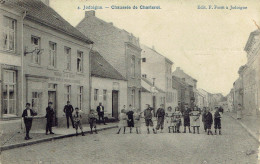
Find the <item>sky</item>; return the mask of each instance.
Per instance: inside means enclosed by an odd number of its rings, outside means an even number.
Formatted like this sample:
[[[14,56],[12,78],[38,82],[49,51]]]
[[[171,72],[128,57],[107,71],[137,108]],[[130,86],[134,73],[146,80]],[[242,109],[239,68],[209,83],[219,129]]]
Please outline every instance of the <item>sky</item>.
[[[253,21],[260,25],[260,5],[259,0],[195,0],[191,1],[187,0],[50,0],[50,6],[54,9],[70,23],[75,26],[84,18],[85,14],[84,6],[102,6],[103,9],[95,10],[97,17],[107,22],[111,22],[120,29],[124,29],[140,39],[140,43],[150,47],[154,46],[156,51],[165,56],[174,62],[173,71],[179,67],[198,81],[197,87],[212,93],[221,93],[224,95],[228,94],[233,85],[233,83],[238,77],[238,70],[240,66],[246,64],[247,60],[244,48],[251,32],[255,31],[257,28]],[[120,6],[124,5],[134,6],[147,5],[160,6],[161,9],[154,10],[130,9],[127,10],[111,9],[112,5]],[[240,10],[238,9],[198,9],[198,6],[204,6],[208,7],[210,5],[214,7],[214,5],[227,7],[234,6],[247,7],[247,9]]]

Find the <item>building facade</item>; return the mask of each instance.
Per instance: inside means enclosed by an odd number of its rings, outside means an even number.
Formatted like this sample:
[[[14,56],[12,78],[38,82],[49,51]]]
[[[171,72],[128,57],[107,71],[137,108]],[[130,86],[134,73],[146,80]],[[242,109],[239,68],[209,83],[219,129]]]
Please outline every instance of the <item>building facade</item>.
[[[154,82],[154,85],[165,93],[165,103],[163,103],[167,109],[169,107],[174,108],[178,105],[177,98],[177,90],[172,87],[172,77],[171,77],[173,62],[159,53],[153,48],[151,48],[145,45],[141,45],[142,51],[141,55],[142,59],[142,64],[141,62],[142,70],[142,78],[146,79],[151,82]],[[152,101],[159,102],[158,100],[154,99]]]
[[[63,126],[65,122],[63,108],[67,101],[71,101],[71,104],[75,107],[79,107],[82,111],[87,113],[90,107],[90,65],[89,54],[91,45],[93,42],[86,37],[66,21],[51,8],[42,2],[37,0],[28,0],[20,1],[17,0],[4,3],[4,8],[10,7],[16,10],[23,10],[19,18],[6,14],[1,15],[8,26],[9,30],[13,28],[15,32],[13,38],[11,35],[7,36],[9,47],[14,46],[16,54],[12,54],[21,58],[21,66],[20,70],[13,66],[4,67],[2,71],[4,78],[8,77],[9,80],[4,80],[2,95],[3,108],[1,108],[2,115],[14,115],[20,117],[27,101],[31,106],[38,114],[35,124],[39,121],[39,125],[43,125],[42,122],[46,113],[45,109],[49,102],[53,102],[53,106],[55,111],[55,116],[54,125],[59,126]],[[36,6],[40,7],[41,11],[34,7]]]
[[[103,57],[107,61],[125,78],[127,79],[127,106],[131,104],[134,108],[141,108],[141,49],[139,43],[139,39],[134,36],[130,33],[124,30],[119,29],[111,24],[113,23],[108,23],[100,19],[95,16],[95,11],[86,11],[84,19],[77,25],[77,29],[79,29],[84,35],[88,37],[95,42],[94,46]]]
[[[123,106],[127,104],[127,82],[125,78],[116,70],[97,52],[92,51],[94,52],[91,52],[91,109],[97,110],[96,109],[96,108],[99,104],[101,102],[105,109],[105,113],[108,115],[117,119],[121,109],[123,109]]]

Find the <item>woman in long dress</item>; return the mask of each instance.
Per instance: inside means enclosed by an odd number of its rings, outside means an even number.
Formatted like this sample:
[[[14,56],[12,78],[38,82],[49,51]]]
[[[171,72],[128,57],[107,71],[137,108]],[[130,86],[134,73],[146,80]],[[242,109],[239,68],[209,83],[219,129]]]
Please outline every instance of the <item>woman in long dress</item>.
[[[125,112],[125,109],[122,109],[120,114],[119,115],[118,131],[117,134],[119,134],[122,127],[123,129],[124,127],[124,133],[125,135],[125,130],[127,126],[127,116]]]
[[[193,132],[195,135],[195,128],[197,128],[197,132],[199,135],[200,120],[200,112],[196,106],[195,105],[194,109],[190,114],[190,123],[192,128],[193,126]]]
[[[238,104],[237,113],[237,119],[241,119],[242,117],[242,108],[241,104]]]
[[[133,109],[131,105],[129,105],[129,109],[127,113],[126,114],[128,117],[127,124],[128,122],[128,127],[130,127],[130,133],[132,133],[132,129],[134,126],[134,115],[133,117],[134,114]]]

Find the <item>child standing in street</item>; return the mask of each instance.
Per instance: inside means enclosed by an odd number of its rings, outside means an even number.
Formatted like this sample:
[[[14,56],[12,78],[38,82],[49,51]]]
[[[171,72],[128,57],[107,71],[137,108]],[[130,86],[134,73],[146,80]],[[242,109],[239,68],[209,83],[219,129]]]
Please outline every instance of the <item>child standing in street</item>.
[[[183,112],[184,126],[184,132],[182,133],[186,133],[186,127],[188,127],[189,131],[189,133],[191,133],[190,128],[190,108],[188,108],[188,104],[185,104],[185,108]]]
[[[121,130],[121,128],[124,128],[124,133],[125,135],[125,131],[127,126],[127,115],[124,113],[126,112],[125,109],[122,109],[120,114],[119,115],[119,119],[118,130],[117,134],[119,134]]]
[[[212,115],[209,111],[209,109],[206,109],[205,118],[205,124],[207,131],[208,136],[209,134],[213,135],[212,130],[211,132],[211,128],[213,121]]]
[[[176,107],[174,114],[174,115],[176,122],[175,131],[176,133],[180,133],[181,119],[181,117],[182,115],[179,107]]]
[[[76,107],[75,110],[75,112],[73,116],[74,125],[76,130],[76,136],[78,136],[78,128],[80,128],[82,135],[82,136],[86,136],[85,135],[83,131],[82,124],[81,123],[82,117],[81,113],[83,112],[80,112],[78,107]]]
[[[200,112],[198,108],[196,107],[198,106],[195,106],[193,111],[191,113],[191,117],[190,115],[191,119],[191,127],[193,127],[193,134],[195,134],[195,130],[196,131],[195,129],[197,128],[197,132],[199,135],[200,120]]]
[[[217,135],[217,129],[219,129],[219,135],[221,135],[221,117],[220,112],[218,107],[214,108],[216,109],[214,116],[214,121],[215,135]]]
[[[146,109],[144,111],[144,116],[147,129],[147,133],[150,134],[149,127],[149,126],[152,127],[154,135],[155,133],[156,135],[156,132],[154,128],[152,118],[152,114],[153,108],[151,108],[149,104],[146,104]]]
[[[90,125],[91,133],[92,135],[93,133],[93,127],[95,130],[96,135],[97,133],[96,124],[97,120],[97,116],[94,110],[92,109],[91,108],[89,115],[89,120],[88,120]]]
[[[141,134],[141,114],[142,114],[140,110],[141,109],[137,109],[134,114],[134,125],[136,128],[136,132],[137,134]]]

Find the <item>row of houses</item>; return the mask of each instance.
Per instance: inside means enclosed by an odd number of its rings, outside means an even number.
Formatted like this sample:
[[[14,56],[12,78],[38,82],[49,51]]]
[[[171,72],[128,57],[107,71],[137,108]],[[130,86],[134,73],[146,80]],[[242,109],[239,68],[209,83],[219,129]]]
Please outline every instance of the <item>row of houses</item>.
[[[232,88],[227,96],[227,105],[231,111],[233,110],[237,111],[238,104],[241,104],[244,110],[243,110],[246,114],[255,115],[259,114],[260,109],[259,106],[260,81],[259,79],[260,71],[260,37],[260,29],[258,29],[250,33],[249,37],[244,49],[247,54],[247,63],[239,68],[238,72],[239,76],[237,80],[233,83],[233,88]]]
[[[53,103],[55,111],[55,126],[65,126],[65,117],[62,109],[68,100],[75,107],[79,107],[84,113],[88,113],[90,109],[95,109],[100,102],[104,105],[106,114],[107,113],[116,119],[122,107],[131,105],[135,109],[139,109],[144,110],[146,104],[149,104],[156,109],[162,104],[166,107],[170,107],[174,108],[181,104],[187,103],[201,107],[206,106],[210,106],[210,95],[207,91],[200,92],[197,89],[197,80],[185,73],[178,67],[173,73],[172,68],[174,63],[153,48],[140,44],[139,39],[132,34],[122,29],[117,28],[113,24],[100,19],[95,15],[95,11],[86,11],[85,16],[75,28],[71,25],[49,6],[49,0],[10,0],[6,1],[1,1],[0,12],[1,31],[0,50],[0,78],[1,120],[5,120],[5,125],[7,121],[19,120],[26,102],[31,103],[32,107],[38,114],[35,123],[42,127],[48,101]]]

